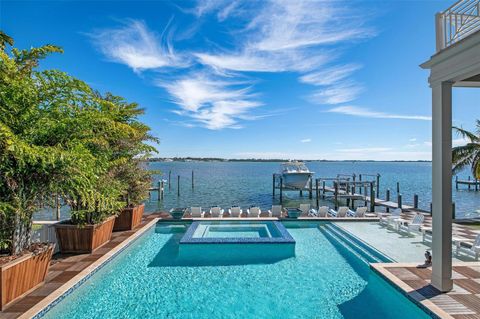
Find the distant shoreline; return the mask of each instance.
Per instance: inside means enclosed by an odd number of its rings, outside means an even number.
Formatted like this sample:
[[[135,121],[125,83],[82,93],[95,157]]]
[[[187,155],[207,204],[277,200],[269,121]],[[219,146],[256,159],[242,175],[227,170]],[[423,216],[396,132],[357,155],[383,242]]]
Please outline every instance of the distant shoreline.
[[[207,158],[185,157],[175,157],[173,158],[152,158],[148,159],[148,162],[288,162],[288,159],[258,159],[254,158],[248,159],[236,159],[214,158]],[[324,160],[326,159],[318,160],[304,160],[300,159],[297,161],[308,162],[353,162],[351,163],[360,162],[397,162],[403,162],[426,163],[431,163],[431,160],[368,160]]]

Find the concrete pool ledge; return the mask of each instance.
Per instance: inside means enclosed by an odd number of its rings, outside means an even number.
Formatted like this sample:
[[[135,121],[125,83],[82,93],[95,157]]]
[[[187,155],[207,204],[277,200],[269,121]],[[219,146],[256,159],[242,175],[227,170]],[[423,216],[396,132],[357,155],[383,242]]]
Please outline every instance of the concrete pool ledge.
[[[18,317],[22,319],[33,318],[45,311],[46,312],[58,302],[60,302],[65,296],[69,294],[103,266],[133,242],[154,226],[160,219],[160,217],[156,217],[149,221],[145,225],[138,229],[131,235],[112,249],[107,252],[101,257],[90,265],[85,268],[79,273],[28,310]]]
[[[480,318],[480,262],[457,262],[453,264],[453,270],[454,286],[453,290],[447,293],[442,293],[430,285],[431,268],[417,268],[417,264],[411,263],[374,263],[370,265],[371,269],[377,273],[410,299],[433,316],[439,318],[452,318],[457,319]]]

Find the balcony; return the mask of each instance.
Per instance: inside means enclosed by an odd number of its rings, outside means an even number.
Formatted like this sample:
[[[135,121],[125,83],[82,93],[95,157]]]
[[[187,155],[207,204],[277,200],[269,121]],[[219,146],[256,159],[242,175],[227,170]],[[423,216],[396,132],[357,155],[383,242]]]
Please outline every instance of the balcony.
[[[474,33],[480,29],[480,0],[459,0],[446,10],[436,15],[436,48],[437,52],[447,48]]]

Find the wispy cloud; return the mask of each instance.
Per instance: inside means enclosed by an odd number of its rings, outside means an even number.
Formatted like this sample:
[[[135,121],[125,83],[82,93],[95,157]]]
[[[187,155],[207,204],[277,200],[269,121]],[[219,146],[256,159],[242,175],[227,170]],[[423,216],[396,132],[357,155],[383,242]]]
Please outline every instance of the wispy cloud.
[[[302,143],[309,143],[313,140],[310,138],[306,138],[299,141]]]
[[[357,64],[348,64],[346,65],[334,66],[326,69],[315,72],[309,73],[302,76],[299,79],[301,82],[317,86],[325,86],[334,84],[352,75],[356,71],[362,67]]]
[[[199,73],[189,75],[172,82],[157,82],[158,85],[165,88],[173,98],[173,100],[181,109],[176,111],[177,115],[188,116],[203,126],[209,129],[216,130],[227,128],[242,128],[237,120],[250,120],[255,119],[255,116],[249,115],[249,111],[260,106],[260,102],[254,100],[254,96],[250,91],[249,87],[242,87],[241,83],[223,80],[221,81],[213,78],[209,75]]]
[[[148,28],[144,22],[139,20],[126,20],[125,23],[116,28],[98,30],[93,34],[90,35],[96,45],[105,56],[113,61],[127,65],[136,72],[149,69],[156,69],[164,67],[181,66],[180,58],[175,52],[171,43],[169,33],[165,32],[160,36],[158,36]]]
[[[236,48],[232,52],[209,53],[196,53],[197,57],[201,63],[216,68],[239,71],[274,72],[292,71],[307,72],[318,68],[334,55],[328,47],[334,44],[372,36],[372,30],[364,26],[365,21],[352,13],[345,6],[341,7],[338,2],[298,0],[296,1],[267,1],[258,3],[250,8],[249,14],[245,14],[247,25],[242,29],[236,31],[235,36],[238,42]],[[232,4],[221,7],[216,1],[214,5],[208,1],[199,3],[198,10],[205,13],[205,5],[212,11],[220,13],[229,8]]]
[[[341,83],[337,85],[333,85],[329,86],[324,89],[319,90],[313,93],[309,98],[311,102],[318,104],[339,104],[349,102],[355,100],[358,96],[364,89],[364,87],[354,82],[350,82],[346,83]]]
[[[409,142],[416,142],[417,140],[417,138],[411,138],[410,137]]]
[[[325,112],[344,114],[354,116],[370,118],[391,119],[417,120],[427,121],[431,121],[431,116],[413,115],[409,115],[395,114],[383,112],[374,111],[364,108],[353,106],[341,106],[330,109]]]
[[[376,152],[384,152],[392,150],[392,148],[388,147],[367,147],[365,148],[348,148],[336,149],[337,152],[348,153],[357,153]]]

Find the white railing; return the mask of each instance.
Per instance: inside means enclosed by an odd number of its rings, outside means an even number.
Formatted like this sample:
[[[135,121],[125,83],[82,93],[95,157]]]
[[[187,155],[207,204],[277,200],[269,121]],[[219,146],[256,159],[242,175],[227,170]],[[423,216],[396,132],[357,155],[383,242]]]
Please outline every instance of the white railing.
[[[459,0],[445,11],[436,15],[436,42],[437,52],[450,46],[480,29],[480,0]]]

